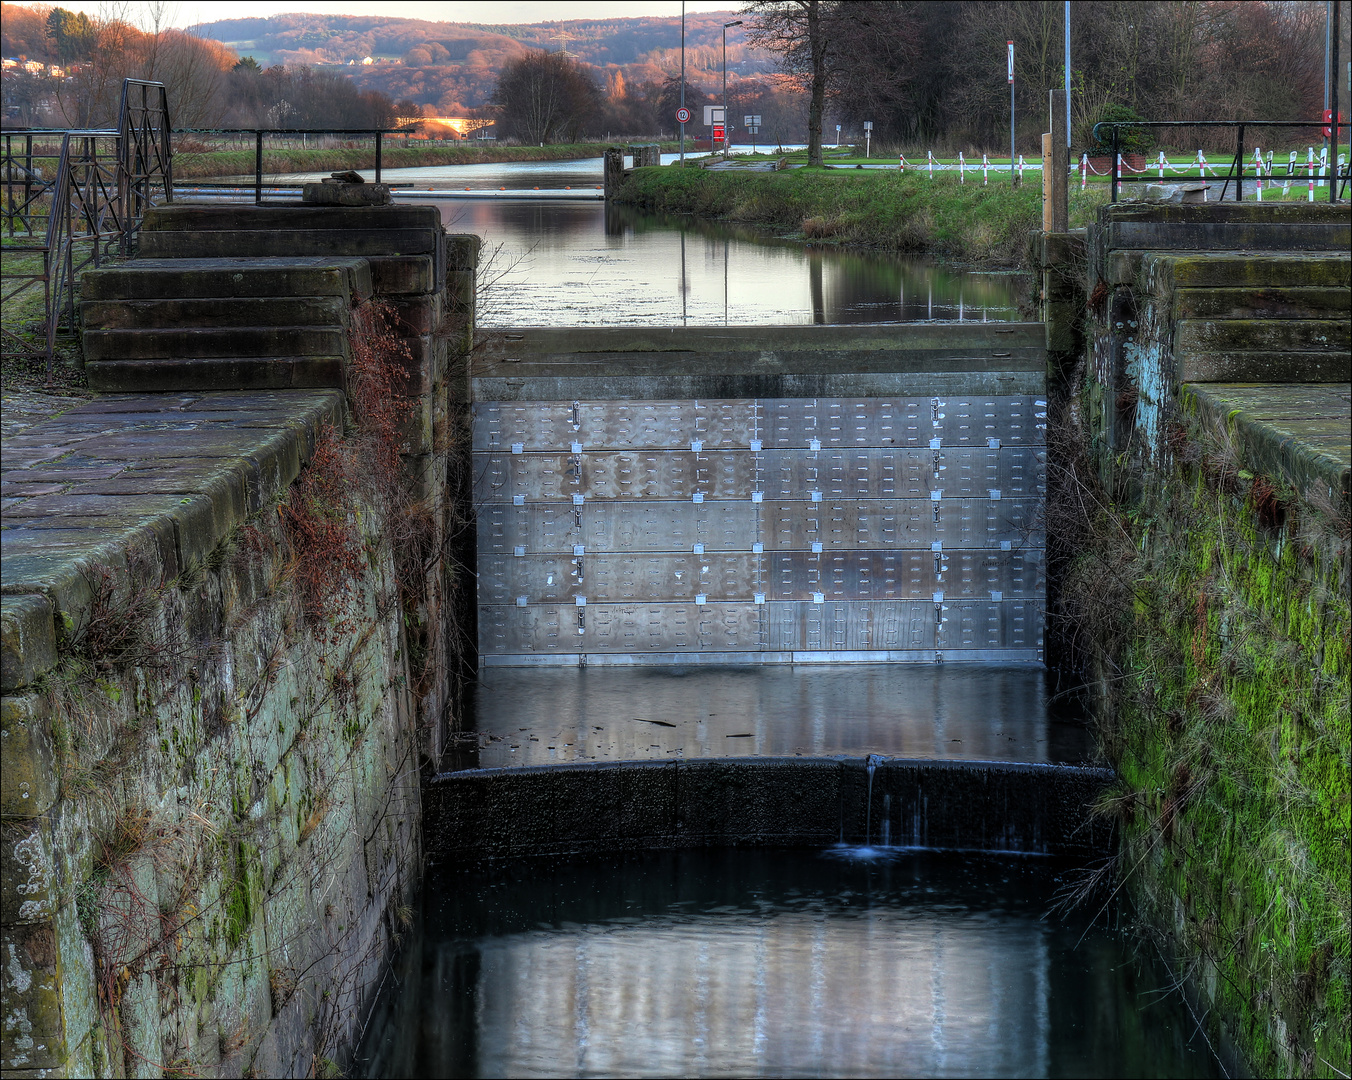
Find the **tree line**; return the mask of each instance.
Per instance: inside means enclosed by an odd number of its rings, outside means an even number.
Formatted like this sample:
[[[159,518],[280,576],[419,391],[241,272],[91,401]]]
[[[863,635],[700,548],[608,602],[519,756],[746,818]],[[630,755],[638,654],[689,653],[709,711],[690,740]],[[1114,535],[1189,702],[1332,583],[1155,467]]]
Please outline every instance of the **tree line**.
[[[1064,87],[1065,5],[1059,0],[763,0],[745,5],[752,43],[773,53],[810,99],[809,126],[817,126],[826,112],[854,127],[872,120],[876,139],[914,148],[990,151],[1009,147],[1010,91],[1006,75],[1007,41],[1015,42],[1015,129],[1021,151],[1037,152],[1039,134],[1047,128],[1047,91]],[[1322,111],[1326,4],[1288,0],[1073,0],[1070,6],[1072,136],[1078,148],[1090,145],[1092,125],[1111,107],[1154,120],[1293,120],[1318,118]],[[1339,28],[1346,43],[1348,19]],[[1196,129],[1188,137],[1206,140]]]

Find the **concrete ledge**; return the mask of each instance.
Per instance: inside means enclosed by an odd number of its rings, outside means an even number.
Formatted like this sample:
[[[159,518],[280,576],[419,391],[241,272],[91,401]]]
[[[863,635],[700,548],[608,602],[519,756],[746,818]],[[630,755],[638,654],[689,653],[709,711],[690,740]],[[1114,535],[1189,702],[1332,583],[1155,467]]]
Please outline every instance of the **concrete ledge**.
[[[1025,371],[991,370],[978,361],[969,366],[928,373],[923,368],[910,372],[814,374],[736,373],[685,375],[555,374],[537,370],[511,374],[474,377],[470,386],[473,401],[631,400],[673,400],[729,398],[852,398],[990,394],[995,395],[1044,395],[1046,382],[1044,365]]]
[[[340,325],[316,326],[236,326],[210,328],[86,329],[82,335],[86,364],[104,360],[135,359],[139,360],[285,356],[294,357],[350,355],[347,329]]]
[[[321,427],[342,425],[345,405],[339,390],[315,390],[267,393],[230,392],[101,398],[37,425],[6,441],[3,479],[7,496],[0,533],[0,590],[4,595],[4,688],[6,693],[31,684],[55,663],[57,642],[86,618],[91,576],[99,568],[111,569],[121,589],[135,576],[169,580],[202,560],[230,530],[289,486],[311,454]]]
[[[346,360],[343,356],[282,356],[265,357],[223,357],[205,358],[100,360],[87,363],[86,374],[91,388],[107,392],[204,391],[320,388],[343,386]]]
[[[1122,252],[1113,254],[1147,260],[1172,279],[1175,288],[1270,288],[1321,287],[1345,289],[1352,285],[1352,255],[1336,251],[1317,253],[1289,252],[1279,254],[1218,252],[1203,255],[1157,252]]]
[[[844,353],[935,351],[966,355],[981,352],[996,356],[1016,350],[1042,351],[1045,332],[1041,323],[957,323],[953,324],[872,324],[716,327],[597,327],[593,326],[506,328],[485,333],[482,348],[483,356],[494,359],[559,357],[592,354],[688,353],[706,355],[732,352],[769,353],[838,351]]]
[[[1180,393],[1184,404],[1217,430],[1230,432],[1239,441],[1242,458],[1250,470],[1284,478],[1303,492],[1319,491],[1346,509],[1349,501],[1349,479],[1352,467],[1352,383],[1274,386],[1230,385],[1185,385]]]
[[[878,759],[871,789],[865,760],[797,757],[724,759],[661,763],[602,763],[461,771],[436,775],[424,791],[424,836],[428,860],[436,864],[593,851],[725,846],[795,846],[878,841],[886,813],[893,841],[905,846],[1031,852],[1078,856],[1106,854],[1113,843],[1110,825],[1090,813],[1093,801],[1114,778],[1110,770],[1056,765]]]
[[[1176,353],[1178,383],[1254,383],[1275,384],[1345,383],[1352,379],[1352,357],[1347,353],[1296,352],[1283,350],[1237,350],[1233,351],[1192,351]]]
[[[81,296],[83,301],[108,300],[118,302],[131,295],[141,298],[165,296],[181,299],[234,297],[343,296],[353,302],[368,298],[373,292],[367,259],[338,257],[328,258],[299,256],[274,260],[264,264],[253,258],[158,259],[141,257],[131,263],[85,271],[81,278]]]

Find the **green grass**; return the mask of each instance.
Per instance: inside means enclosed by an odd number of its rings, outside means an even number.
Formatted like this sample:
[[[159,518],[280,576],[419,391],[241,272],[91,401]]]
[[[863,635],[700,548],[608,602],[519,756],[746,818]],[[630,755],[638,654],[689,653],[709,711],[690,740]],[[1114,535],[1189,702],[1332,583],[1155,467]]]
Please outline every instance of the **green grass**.
[[[947,176],[931,180],[917,174],[886,171],[841,172],[829,169],[805,168],[773,173],[661,168],[636,169],[618,192],[619,201],[660,212],[684,213],[774,227],[798,238],[900,251],[936,253],[966,261],[1012,266],[1024,264],[1028,233],[1041,223],[1041,185],[1028,184],[1014,192],[1006,185],[961,184]]]

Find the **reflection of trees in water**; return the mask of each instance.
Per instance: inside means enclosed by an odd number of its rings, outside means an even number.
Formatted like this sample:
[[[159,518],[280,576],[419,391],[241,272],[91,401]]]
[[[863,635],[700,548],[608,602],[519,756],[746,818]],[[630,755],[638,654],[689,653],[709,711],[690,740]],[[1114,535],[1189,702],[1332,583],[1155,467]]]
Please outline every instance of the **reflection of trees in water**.
[[[777,236],[764,228],[691,217],[651,214],[629,207],[592,202],[468,200],[454,204],[458,228],[477,232],[512,255],[533,251],[511,274],[514,282],[531,290],[548,288],[549,283],[585,278],[590,300],[598,304],[633,301],[647,308],[655,322],[721,317],[730,322],[765,321],[767,311],[783,313],[779,317],[825,324],[937,320],[1017,320],[1018,278],[1014,275],[973,274],[924,258],[803,243]],[[577,317],[574,301],[552,318],[553,302],[542,294],[533,299],[533,322],[571,321]],[[605,321],[603,307],[593,317]]]

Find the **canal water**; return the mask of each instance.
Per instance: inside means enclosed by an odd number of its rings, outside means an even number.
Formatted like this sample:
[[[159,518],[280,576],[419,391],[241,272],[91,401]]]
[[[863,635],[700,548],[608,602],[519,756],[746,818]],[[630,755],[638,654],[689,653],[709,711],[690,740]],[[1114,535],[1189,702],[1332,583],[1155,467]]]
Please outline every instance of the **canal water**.
[[[1030,276],[957,267],[924,257],[854,251],[784,239],[771,230],[606,205],[593,197],[602,178],[600,158],[569,162],[530,162],[388,170],[383,178],[414,187],[400,191],[399,202],[435,202],[450,232],[474,232],[485,239],[479,324],[483,327],[546,325],[770,325],[945,321],[1018,321],[1020,301],[1028,295]]]
[[[1140,948],[1142,939],[1111,920],[1049,914],[1050,900],[1076,883],[1075,867],[1049,859],[846,849],[828,851],[701,851],[526,862],[458,874],[438,871],[427,884],[425,911],[397,993],[385,995],[354,1069],[363,1076],[602,1077],[695,1076],[1208,1077],[1222,1075],[1190,1015]]]
[[[1052,909],[1084,869],[1048,858],[877,849],[811,851],[711,850],[528,861],[462,870],[433,867],[425,883],[422,914],[369,1023],[352,1072],[366,1076],[1220,1076],[1179,995],[1170,992],[1116,906],[1100,897],[1070,918]],[[455,769],[764,755],[863,756],[1075,764],[1093,758],[1092,742],[1077,703],[1054,698],[1039,667],[858,665],[849,669],[485,669],[472,701],[472,723],[443,765]],[[980,273],[932,260],[801,245],[758,228],[647,214],[564,195],[599,162],[422,170],[415,180],[435,190],[400,197],[438,203],[450,230],[479,233],[485,240],[480,326],[862,323],[1019,320],[1023,277]],[[454,181],[474,189],[465,198],[445,194]],[[1083,912],[1106,912],[1094,925]]]

